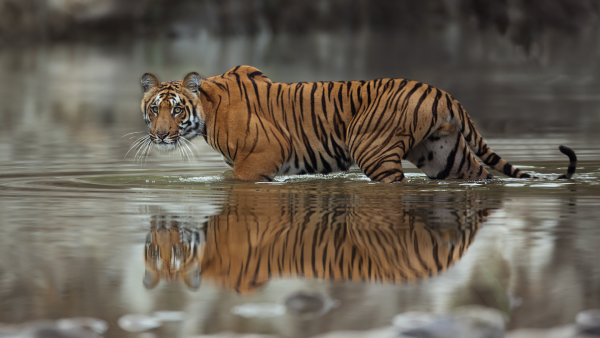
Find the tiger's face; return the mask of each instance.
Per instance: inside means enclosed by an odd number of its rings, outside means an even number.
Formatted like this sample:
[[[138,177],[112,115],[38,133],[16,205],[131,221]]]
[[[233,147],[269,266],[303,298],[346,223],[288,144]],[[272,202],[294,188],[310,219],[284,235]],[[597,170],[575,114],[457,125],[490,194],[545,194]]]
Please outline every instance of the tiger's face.
[[[197,73],[193,72],[187,75],[183,81],[159,82],[154,75],[147,73],[142,77],[141,82],[144,92],[144,97],[141,104],[144,120],[149,128],[150,141],[160,149],[170,151],[200,134],[204,123],[201,117],[202,112],[199,97],[199,90],[201,83],[201,78]]]

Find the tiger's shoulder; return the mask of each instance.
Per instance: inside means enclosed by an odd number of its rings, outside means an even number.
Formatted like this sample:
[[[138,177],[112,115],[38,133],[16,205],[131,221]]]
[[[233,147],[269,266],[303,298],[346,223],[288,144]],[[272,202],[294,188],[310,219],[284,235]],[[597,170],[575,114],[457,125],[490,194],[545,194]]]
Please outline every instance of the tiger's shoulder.
[[[236,67],[235,67],[224,73],[221,77],[235,77],[241,80],[245,80],[262,81],[272,83],[272,81],[260,70],[254,67],[245,65],[241,65]]]

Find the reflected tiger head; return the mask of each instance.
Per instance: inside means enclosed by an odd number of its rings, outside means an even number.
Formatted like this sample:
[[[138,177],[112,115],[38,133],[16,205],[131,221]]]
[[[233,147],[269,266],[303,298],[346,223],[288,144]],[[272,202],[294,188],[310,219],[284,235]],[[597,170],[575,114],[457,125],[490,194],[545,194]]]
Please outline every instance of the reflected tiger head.
[[[144,248],[144,258],[146,269],[143,281],[145,287],[151,289],[157,286],[160,280],[183,280],[188,287],[195,290],[200,286],[201,278],[199,262],[202,256],[204,237],[202,229],[187,228],[176,216],[154,216],[151,222],[151,229],[147,236]]]
[[[145,123],[150,128],[149,135],[150,139],[159,149],[172,150],[195,137],[204,129],[204,122],[202,118],[202,108],[199,100],[201,79],[198,73],[192,72],[187,75],[183,81],[160,82],[153,74],[145,73],[141,79],[144,95],[141,106]]]

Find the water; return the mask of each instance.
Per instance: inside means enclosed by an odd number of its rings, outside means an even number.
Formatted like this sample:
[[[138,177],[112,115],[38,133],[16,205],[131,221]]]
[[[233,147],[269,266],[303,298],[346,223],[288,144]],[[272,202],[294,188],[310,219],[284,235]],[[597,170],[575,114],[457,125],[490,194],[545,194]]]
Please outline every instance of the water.
[[[104,319],[109,325],[106,337],[130,337],[119,325],[119,317],[130,314],[152,315],[157,311],[172,311],[177,320],[160,322],[161,327],[147,330],[144,337],[183,337],[227,331],[306,337],[335,330],[363,330],[390,325],[393,315],[407,311],[447,312],[459,306],[477,304],[499,309],[509,317],[508,329],[554,326],[573,322],[578,311],[600,307],[600,269],[599,264],[600,147],[595,131],[599,125],[597,80],[586,76],[579,61],[566,58],[533,68],[523,55],[503,45],[496,48],[506,54],[503,61],[432,44],[422,48],[441,55],[455,67],[409,57],[410,65],[392,60],[403,53],[393,48],[389,59],[363,53],[344,60],[342,51],[385,46],[385,38],[362,36],[357,42],[333,36],[233,38],[223,39],[204,35],[175,41],[117,43],[113,45],[63,45],[7,51],[0,53],[1,89],[0,174],[0,324],[84,316]],[[272,183],[237,182],[219,156],[201,140],[194,141],[200,150],[192,161],[181,161],[178,154],[150,156],[145,164],[133,163],[133,156],[123,157],[137,136],[124,134],[144,130],[139,109],[139,76],[151,70],[164,80],[180,77],[192,69],[210,77],[238,64],[255,64],[276,81],[372,78],[382,76],[404,76],[440,86],[465,104],[492,149],[514,164],[543,178],[539,180],[502,179],[483,182],[429,180],[413,166],[407,165],[408,184],[380,184],[371,182],[357,169],[334,175],[279,177]],[[562,143],[574,148],[580,159],[575,180],[554,180],[567,169],[568,159],[555,148]],[[193,242],[197,243],[195,254],[188,251],[185,245]]]

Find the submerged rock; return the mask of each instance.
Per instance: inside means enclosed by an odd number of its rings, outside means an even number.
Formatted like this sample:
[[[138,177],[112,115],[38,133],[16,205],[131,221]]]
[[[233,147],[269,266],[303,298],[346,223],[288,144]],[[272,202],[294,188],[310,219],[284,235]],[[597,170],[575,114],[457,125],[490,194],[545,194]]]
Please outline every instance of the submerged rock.
[[[265,318],[281,316],[285,313],[285,307],[279,304],[269,303],[247,303],[239,305],[234,306],[230,309],[232,314],[247,318],[260,317]]]
[[[578,328],[578,333],[596,336],[600,336],[600,309],[591,309],[578,313],[575,320]]]
[[[198,335],[190,337],[191,338],[277,338],[279,337],[275,335],[253,334],[246,334],[231,332],[221,332],[221,333],[206,335]]]
[[[364,331],[335,331],[315,336],[311,338],[408,338],[406,336],[401,335],[398,328],[391,326]]]
[[[78,331],[85,330],[97,333],[98,334],[102,334],[107,331],[108,327],[108,323],[105,321],[100,319],[88,317],[77,317],[75,318],[65,318],[57,320],[57,328],[64,330],[76,330]]]
[[[159,320],[163,322],[180,321],[187,319],[187,316],[184,312],[180,311],[155,311],[153,315]]]
[[[396,315],[392,320],[393,326],[397,328],[401,331],[404,331],[426,326],[431,324],[437,320],[438,320],[443,318],[447,316],[426,312],[414,311],[411,311]]]
[[[333,299],[326,294],[318,293],[298,292],[287,297],[284,302],[287,314],[294,315],[305,318],[312,318],[324,315],[334,308],[340,305],[340,301]]]
[[[459,307],[449,314],[437,314],[416,311],[406,312],[395,316],[392,321],[393,326],[374,329],[366,331],[336,331],[312,337],[314,338],[416,338],[504,338],[504,329],[505,317],[503,313],[495,309],[478,306]]]
[[[0,324],[0,337],[5,338],[100,338],[104,332],[108,329],[108,324],[104,321],[100,319],[87,317],[79,317],[75,318],[64,318],[56,321],[50,320],[38,320],[14,325]]]
[[[519,329],[507,332],[505,338],[586,338],[590,336],[581,336],[577,335],[577,331],[574,325],[569,325],[565,326],[547,329]]]
[[[457,337],[466,338],[502,338],[504,335],[504,327],[505,317],[503,313],[495,309],[478,306],[467,306],[459,308],[448,314],[442,314],[438,315],[424,312],[408,312],[395,316],[392,322],[400,331],[403,336],[419,338],[453,338]]]
[[[161,321],[157,317],[140,314],[128,314],[119,318],[118,323],[119,327],[124,330],[130,332],[140,332],[160,327],[162,325]]]

